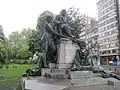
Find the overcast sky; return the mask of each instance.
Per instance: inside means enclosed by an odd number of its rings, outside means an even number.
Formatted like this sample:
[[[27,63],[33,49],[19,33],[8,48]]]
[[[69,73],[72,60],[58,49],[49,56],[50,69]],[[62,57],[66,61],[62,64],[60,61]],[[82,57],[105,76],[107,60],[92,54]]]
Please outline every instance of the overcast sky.
[[[65,8],[66,9],[72,6],[73,6],[80,9],[80,12],[94,18],[97,18],[97,8],[96,3],[100,0],[0,0],[0,26],[1,24],[4,30],[5,35],[7,36],[12,32],[18,30],[22,30],[22,28],[34,28],[36,27],[37,19],[40,14],[41,13],[45,10],[48,10],[56,14],[59,13],[60,10]]]

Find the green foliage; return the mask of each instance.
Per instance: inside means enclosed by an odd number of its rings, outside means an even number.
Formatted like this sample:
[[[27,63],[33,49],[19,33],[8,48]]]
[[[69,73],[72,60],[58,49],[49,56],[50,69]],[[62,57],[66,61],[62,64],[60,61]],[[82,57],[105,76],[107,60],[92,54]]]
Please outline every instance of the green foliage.
[[[36,51],[40,51],[40,35],[38,30],[34,30],[33,32],[32,30],[32,34],[29,40],[29,45],[28,43],[29,47],[29,51],[33,52],[32,53],[32,56]]]
[[[28,45],[24,45],[20,50],[18,54],[18,58],[21,59],[28,59],[30,56],[30,52],[28,51],[29,47]]]
[[[30,53],[28,49],[29,49],[29,45],[30,37],[31,37],[34,30],[35,29],[33,29],[27,28],[29,29],[24,29],[20,32],[16,31],[11,33],[9,36],[9,40],[11,47],[12,52],[10,53],[12,53],[11,58],[16,59],[28,59],[30,57]]]
[[[24,73],[26,73],[24,72],[28,69],[36,69],[34,68],[38,65],[34,64],[29,64],[31,65],[26,64],[22,65],[18,64],[10,64],[8,70],[5,66],[5,64],[1,70],[0,68],[0,75],[2,76],[13,77],[20,76]],[[16,68],[12,67],[15,66],[16,66]]]
[[[17,64],[23,65],[22,64],[24,65],[25,64],[37,64],[39,62],[36,60],[11,60],[10,63]]]
[[[6,37],[5,41],[5,45],[4,45],[6,52],[6,58],[9,62],[12,54],[11,46],[9,41]]]
[[[20,90],[25,90],[21,87],[23,87],[22,78],[20,77],[2,77],[0,83],[0,90],[15,90],[13,89]]]
[[[85,30],[83,29],[85,26],[85,16],[79,13],[79,8],[76,8],[72,7],[68,9],[67,12],[68,13],[66,17],[67,17],[67,20],[66,20],[68,24],[73,30],[71,31],[74,36],[79,39],[80,39],[80,35],[79,37],[80,33],[81,33]]]
[[[21,48],[22,48],[22,44],[23,44],[21,36],[19,32],[17,30],[16,32],[12,32],[9,36],[9,40],[12,47],[12,59],[13,57],[17,58],[17,55]]]
[[[5,49],[1,41],[0,42],[0,63],[5,63],[5,56],[6,58],[5,54],[5,52],[6,54]]]
[[[5,37],[5,35],[4,35],[2,26],[0,24],[0,40],[4,41]]]
[[[6,62],[6,58],[8,58],[7,50],[8,52],[7,47],[6,44],[7,46],[6,41],[6,40],[5,36],[3,32],[2,26],[0,24],[0,63],[5,63]]]

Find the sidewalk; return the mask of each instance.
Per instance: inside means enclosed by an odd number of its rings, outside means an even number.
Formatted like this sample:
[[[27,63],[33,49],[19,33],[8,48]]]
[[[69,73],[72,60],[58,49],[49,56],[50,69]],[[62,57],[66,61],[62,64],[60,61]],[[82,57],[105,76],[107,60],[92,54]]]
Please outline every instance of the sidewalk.
[[[24,79],[25,83],[25,89],[28,90],[62,90],[68,88],[68,86],[58,85],[47,84],[41,83],[36,80],[35,79],[31,80]]]

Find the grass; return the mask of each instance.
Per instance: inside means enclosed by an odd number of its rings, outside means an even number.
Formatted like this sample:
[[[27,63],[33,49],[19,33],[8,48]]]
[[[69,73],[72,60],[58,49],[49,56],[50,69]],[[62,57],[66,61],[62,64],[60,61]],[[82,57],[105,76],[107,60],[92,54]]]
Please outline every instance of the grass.
[[[5,66],[4,64],[2,69],[0,69],[0,76],[2,76],[4,77],[0,77],[0,90],[15,90],[13,89],[18,90],[25,90],[23,89],[24,87],[24,83],[23,85],[22,78],[20,76],[25,73],[26,70],[29,69],[36,69],[34,68],[38,65],[33,64],[35,65],[30,64],[32,65],[25,64],[21,65],[17,64],[9,64],[9,68],[6,68],[6,64]]]
[[[24,72],[28,69],[36,69],[34,68],[38,65],[26,65],[28,64],[22,65],[14,64],[10,64],[8,70],[5,66],[5,64],[1,70],[0,68],[0,76],[4,76],[9,77],[7,76],[12,77],[16,77],[20,76],[24,73],[26,73]],[[15,68],[13,68],[13,66],[18,66]]]

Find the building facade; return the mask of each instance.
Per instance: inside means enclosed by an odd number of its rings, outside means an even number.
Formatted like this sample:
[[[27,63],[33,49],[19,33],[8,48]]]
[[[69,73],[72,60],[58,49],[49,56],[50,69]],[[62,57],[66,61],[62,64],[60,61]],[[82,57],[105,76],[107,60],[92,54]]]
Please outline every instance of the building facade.
[[[103,64],[109,64],[109,61],[112,60],[113,60],[113,61],[117,59],[115,58],[120,56],[120,18],[119,14],[120,16],[119,5],[119,0],[101,0],[97,3],[98,11],[98,21],[99,37],[99,46],[100,50],[101,62]]]
[[[100,59],[99,48],[98,39],[99,35],[98,28],[98,23],[95,18],[87,17],[87,18],[86,22],[87,20],[85,31],[85,35],[87,47],[90,49],[90,54],[89,56],[90,58],[89,57],[90,61],[92,61],[93,65],[96,66],[100,65]]]

